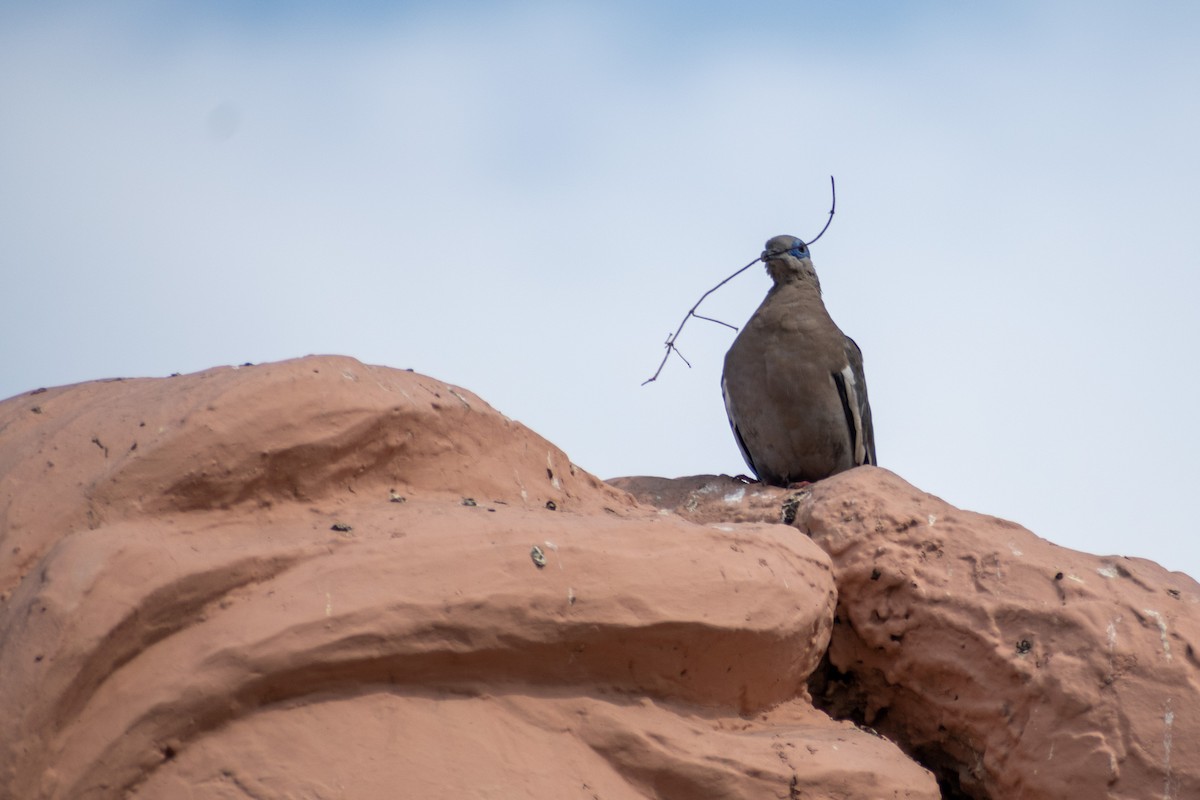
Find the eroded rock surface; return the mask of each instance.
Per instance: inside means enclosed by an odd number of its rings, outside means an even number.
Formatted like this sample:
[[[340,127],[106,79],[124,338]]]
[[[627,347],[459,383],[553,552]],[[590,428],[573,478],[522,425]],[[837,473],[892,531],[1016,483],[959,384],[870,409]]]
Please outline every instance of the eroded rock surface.
[[[795,492],[761,486],[741,487],[730,477],[700,476],[664,484],[661,479],[629,478],[612,481],[640,499],[697,522],[732,517],[769,522],[788,516],[832,557],[839,599],[827,670],[813,682],[819,705],[880,730],[941,774],[947,796],[1016,800],[1060,800],[1064,798],[1200,798],[1200,584],[1142,559],[1089,555],[1053,545],[1012,522],[960,510],[918,490],[886,470],[864,466]]]
[[[783,526],[757,523],[704,525],[659,513],[573,466],[560,450],[464,390],[412,373],[324,357],[162,379],[98,382],[28,394],[0,402],[0,795],[26,800],[98,798],[685,797],[937,798],[934,778],[888,742],[811,708],[805,688],[833,629],[835,595],[830,560],[812,541]]]

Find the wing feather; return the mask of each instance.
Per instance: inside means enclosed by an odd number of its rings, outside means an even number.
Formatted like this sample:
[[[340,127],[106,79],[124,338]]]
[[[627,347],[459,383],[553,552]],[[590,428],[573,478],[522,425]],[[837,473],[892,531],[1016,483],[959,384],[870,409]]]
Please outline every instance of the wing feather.
[[[854,452],[854,460],[856,465],[868,464],[877,465],[872,417],[867,392],[861,351],[852,338],[845,337],[845,350],[847,365],[840,373],[835,373],[834,377],[846,416],[847,423]]]
[[[721,389],[728,419],[738,447],[746,463],[752,472],[761,480],[761,476],[747,447],[738,425],[738,415],[728,389],[727,382],[722,375]]]

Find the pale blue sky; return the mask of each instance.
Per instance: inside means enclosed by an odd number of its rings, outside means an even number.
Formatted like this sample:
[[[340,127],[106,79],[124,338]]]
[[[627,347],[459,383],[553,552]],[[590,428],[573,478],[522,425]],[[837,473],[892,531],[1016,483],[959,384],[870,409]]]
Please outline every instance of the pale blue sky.
[[[1200,213],[1199,7],[1189,3],[748,3],[282,4],[93,3],[0,6],[0,395],[103,377],[155,375],[328,352],[420,371],[467,387],[564,448],[579,465],[602,476],[745,471],[725,421],[717,380],[730,332],[693,321],[679,344],[695,368],[674,360],[656,385],[638,386],[657,366],[663,339],[698,296],[783,232],[810,238],[824,223],[830,173],[838,177],[840,213],[813,253],[832,315],[863,347],[882,465],[956,505],[1015,520],[1056,543],[1093,552],[1140,555],[1200,576],[1200,532],[1187,504],[1199,484],[1195,365],[1200,361],[1200,266],[1191,234]],[[769,284],[756,267],[703,306],[734,325],[747,319]]]

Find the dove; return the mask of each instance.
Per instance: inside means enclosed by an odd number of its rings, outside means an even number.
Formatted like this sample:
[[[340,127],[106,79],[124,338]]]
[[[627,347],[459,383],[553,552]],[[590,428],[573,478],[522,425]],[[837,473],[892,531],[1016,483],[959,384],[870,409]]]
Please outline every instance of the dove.
[[[816,481],[863,464],[876,464],[874,433],[861,352],[857,344],[834,323],[823,302],[820,284],[806,243],[795,236],[783,235],[770,238],[761,257],[773,283],[762,303],[739,333],[725,357],[722,384],[725,407],[736,442],[750,470],[764,483],[781,486]]]

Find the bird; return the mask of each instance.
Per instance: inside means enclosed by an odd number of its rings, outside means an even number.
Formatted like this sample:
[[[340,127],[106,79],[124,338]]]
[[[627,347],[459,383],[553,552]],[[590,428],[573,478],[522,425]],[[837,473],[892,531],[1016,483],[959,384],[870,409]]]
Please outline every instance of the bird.
[[[735,339],[725,357],[721,383],[726,411],[736,442],[749,468],[762,483],[779,486],[811,483],[864,464],[877,465],[872,416],[868,399],[861,349],[833,321],[823,303],[820,284],[806,243],[795,236],[783,235],[768,239],[761,257],[774,285]]]

